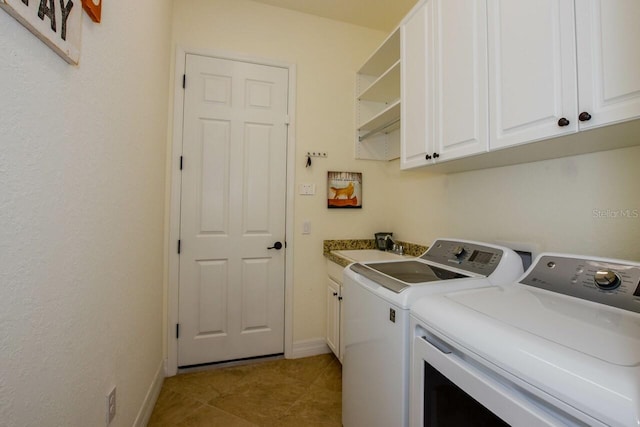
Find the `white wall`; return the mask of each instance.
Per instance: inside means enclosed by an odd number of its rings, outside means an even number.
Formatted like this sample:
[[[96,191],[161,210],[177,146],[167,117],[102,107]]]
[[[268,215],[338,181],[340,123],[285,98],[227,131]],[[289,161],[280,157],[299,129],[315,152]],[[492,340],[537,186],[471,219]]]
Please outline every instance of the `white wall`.
[[[394,180],[401,182],[402,191],[394,192],[394,203],[402,208],[393,229],[400,237],[428,244],[440,235],[492,242],[497,240],[532,243],[538,245],[540,250],[594,255],[640,261],[640,167],[640,146],[622,149],[504,167],[446,175],[435,175],[427,169],[400,172],[397,160],[388,165]]]
[[[325,332],[325,286],[326,269],[322,251],[322,240],[338,238],[373,238],[373,232],[388,228],[387,215],[382,208],[385,195],[380,191],[385,185],[386,163],[354,161],[355,93],[355,72],[387,35],[381,32],[245,0],[183,0],[174,4],[173,43],[186,50],[219,50],[295,64],[297,71],[295,183],[316,183],[318,193],[314,196],[295,195],[294,237],[287,240],[294,252],[294,295],[293,336],[294,342],[323,339]],[[363,199],[364,208],[359,211],[337,212],[326,209],[326,174],[328,170],[363,171],[364,190]],[[309,151],[327,151],[330,157],[324,159],[314,159],[311,168],[305,168],[305,154]],[[311,235],[302,235],[302,224],[305,219],[311,222]]]
[[[117,386],[117,416],[112,426],[132,426],[162,362],[163,223],[168,70],[171,1],[146,0],[133,2],[104,2],[102,24],[95,24],[84,15],[80,66],[68,65],[5,12],[0,10],[0,358],[2,365],[0,380],[0,424],[5,426],[105,426],[105,395],[113,385]]]

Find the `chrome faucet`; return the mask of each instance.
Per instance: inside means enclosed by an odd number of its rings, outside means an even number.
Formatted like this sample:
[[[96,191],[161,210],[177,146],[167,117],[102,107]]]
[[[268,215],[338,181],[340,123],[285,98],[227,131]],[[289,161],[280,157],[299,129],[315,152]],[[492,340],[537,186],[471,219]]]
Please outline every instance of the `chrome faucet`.
[[[394,253],[399,255],[403,255],[404,254],[404,250],[403,246],[397,243],[391,236],[392,235],[386,235],[385,238],[385,242],[389,241],[390,240],[392,244],[392,247],[390,251]]]

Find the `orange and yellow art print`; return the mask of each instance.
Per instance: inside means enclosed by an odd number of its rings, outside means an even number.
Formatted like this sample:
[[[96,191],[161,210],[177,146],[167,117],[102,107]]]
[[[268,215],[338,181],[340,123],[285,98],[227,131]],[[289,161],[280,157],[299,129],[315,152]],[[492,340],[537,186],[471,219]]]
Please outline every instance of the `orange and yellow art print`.
[[[362,173],[356,172],[343,172],[329,171],[327,182],[327,208],[362,208]]]

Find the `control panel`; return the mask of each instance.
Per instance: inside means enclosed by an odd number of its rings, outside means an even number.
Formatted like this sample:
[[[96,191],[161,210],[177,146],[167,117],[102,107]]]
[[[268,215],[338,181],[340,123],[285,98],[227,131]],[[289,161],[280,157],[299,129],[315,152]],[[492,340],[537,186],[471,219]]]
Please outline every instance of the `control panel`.
[[[493,273],[503,256],[503,251],[499,249],[476,244],[457,241],[437,240],[421,258],[425,260],[444,265],[452,266],[456,268],[487,276]]]
[[[623,309],[640,313],[640,264],[611,260],[575,258],[558,255],[542,255],[538,261],[521,283],[543,289]]]

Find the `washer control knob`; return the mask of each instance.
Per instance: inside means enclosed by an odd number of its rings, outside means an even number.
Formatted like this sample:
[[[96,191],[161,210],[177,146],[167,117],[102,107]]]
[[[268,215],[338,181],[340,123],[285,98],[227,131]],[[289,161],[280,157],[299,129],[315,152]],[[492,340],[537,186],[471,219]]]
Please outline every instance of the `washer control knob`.
[[[594,281],[597,287],[604,290],[611,290],[615,289],[620,286],[621,282],[620,278],[614,271],[608,270],[598,270],[594,277]]]
[[[463,246],[460,245],[453,248],[453,254],[456,258],[460,258],[465,254],[465,250]]]

